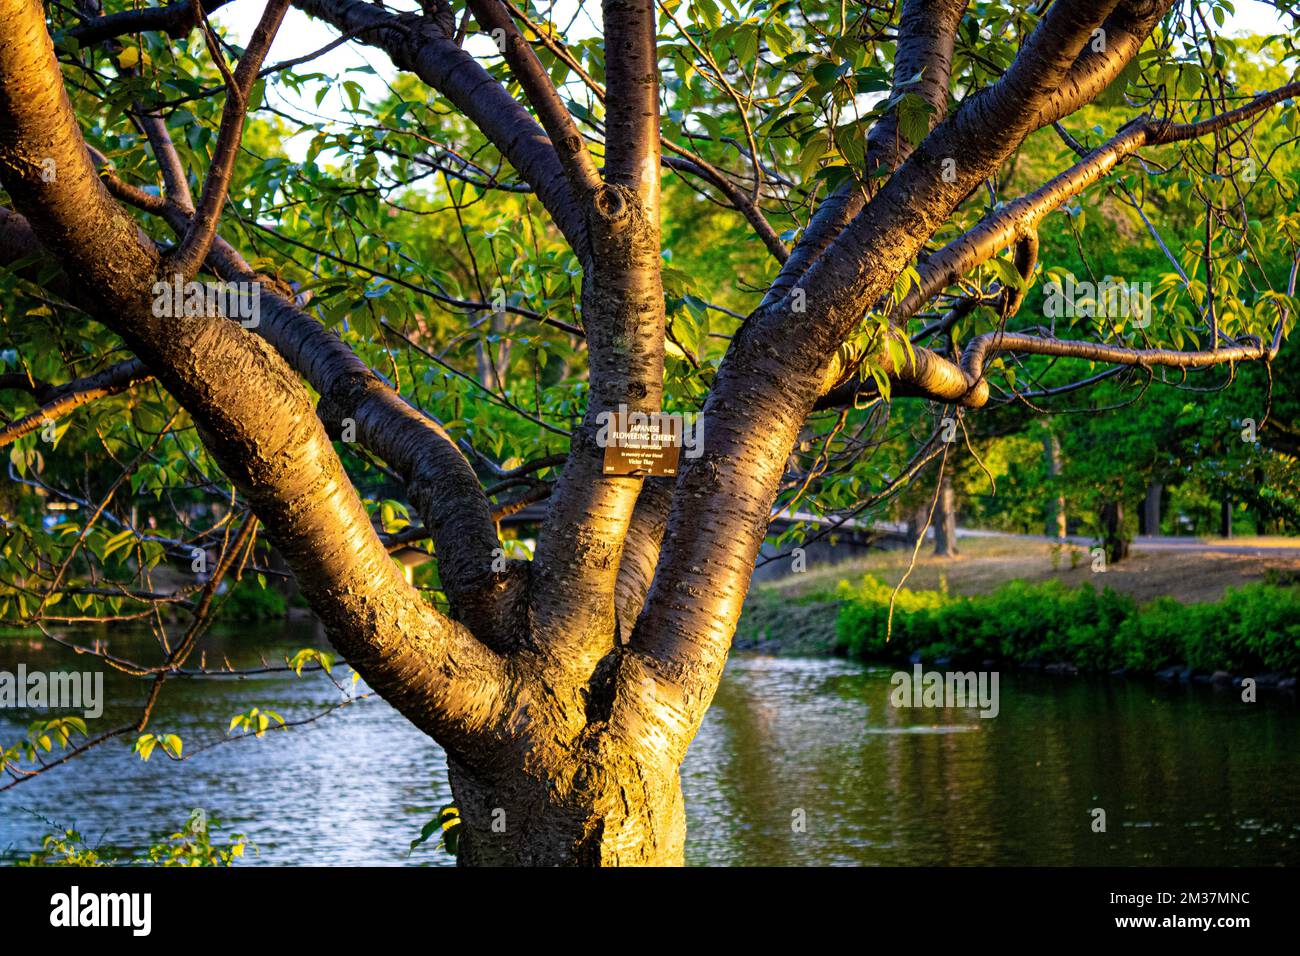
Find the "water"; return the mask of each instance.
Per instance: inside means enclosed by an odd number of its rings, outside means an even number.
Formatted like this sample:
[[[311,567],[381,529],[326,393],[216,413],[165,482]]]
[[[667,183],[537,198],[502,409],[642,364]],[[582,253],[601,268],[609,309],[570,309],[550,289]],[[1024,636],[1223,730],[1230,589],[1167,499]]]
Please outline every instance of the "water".
[[[1145,865],[1300,864],[1300,714],[1292,697],[1264,692],[1258,704],[1244,704],[1234,690],[1003,673],[1000,716],[982,720],[974,710],[897,710],[889,706],[889,671],[835,660],[778,659],[736,654],[684,766],[689,863],[721,865]],[[28,810],[117,846],[140,846],[181,825],[191,807],[202,806],[257,845],[252,864],[336,864],[450,865],[449,855],[427,848],[406,852],[419,827],[451,799],[441,750],[378,699],[365,700],[287,732],[221,744],[232,715],[267,706],[293,722],[337,704],[341,693],[323,676],[280,674],[237,680],[177,680],[168,686],[150,729],[181,734],[189,758],[178,764],[158,752],[145,764],[118,740],[0,796],[0,850],[30,851],[50,827]],[[307,625],[260,626],[256,639],[228,630],[206,641],[209,664],[226,656],[238,667],[274,662],[319,639]],[[0,637],[0,669],[69,669],[85,662],[44,639]],[[104,729],[133,718],[145,692],[144,685],[109,671]],[[0,742],[12,744],[39,713],[0,710]],[[113,651],[144,653],[150,638],[114,638]],[[1092,832],[1093,808],[1106,810],[1106,833]]]

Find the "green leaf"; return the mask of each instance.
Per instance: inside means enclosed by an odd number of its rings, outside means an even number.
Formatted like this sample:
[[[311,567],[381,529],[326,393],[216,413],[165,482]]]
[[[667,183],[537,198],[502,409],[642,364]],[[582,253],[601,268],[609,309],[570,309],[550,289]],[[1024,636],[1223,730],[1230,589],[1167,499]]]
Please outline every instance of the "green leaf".
[[[692,11],[697,14],[711,30],[718,30],[721,25],[721,13],[714,0],[695,0],[692,4]]]
[[[917,146],[929,131],[930,117],[934,110],[925,99],[916,93],[908,92],[901,97],[896,105],[899,132],[913,146]]]

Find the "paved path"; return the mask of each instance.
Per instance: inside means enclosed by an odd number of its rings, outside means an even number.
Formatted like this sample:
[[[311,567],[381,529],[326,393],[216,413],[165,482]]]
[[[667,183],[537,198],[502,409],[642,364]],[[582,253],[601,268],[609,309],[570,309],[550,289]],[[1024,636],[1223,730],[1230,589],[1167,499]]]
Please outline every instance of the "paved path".
[[[1262,557],[1274,556],[1287,559],[1300,557],[1300,538],[1275,540],[1294,540],[1294,545],[1268,545],[1236,544],[1225,542],[1209,542],[1190,537],[1158,536],[1135,536],[1130,544],[1133,551],[1166,551],[1199,554],[1225,553]],[[1059,540],[1045,536],[1023,535],[976,529],[957,528],[958,538],[1009,538],[1051,543]],[[1097,541],[1091,537],[1074,535],[1066,538],[1069,543],[1086,548],[1096,547]]]

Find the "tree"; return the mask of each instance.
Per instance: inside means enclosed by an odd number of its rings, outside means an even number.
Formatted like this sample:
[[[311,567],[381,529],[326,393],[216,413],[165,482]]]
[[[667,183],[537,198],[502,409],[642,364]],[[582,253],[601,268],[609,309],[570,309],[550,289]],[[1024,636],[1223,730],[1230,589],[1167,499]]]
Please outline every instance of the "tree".
[[[950,475],[944,475],[940,483],[937,493],[934,553],[936,557],[952,558],[957,556],[957,514],[952,479]]]
[[[897,10],[829,4],[604,1],[596,38],[573,36],[513,2],[425,3],[413,14],[358,0],[292,0],[292,6],[385,53],[437,94],[439,135],[472,145],[467,153],[424,135],[402,90],[359,138],[322,137],[352,168],[331,178],[313,158],[294,170],[240,153],[248,113],[266,108],[266,83],[306,83],[290,64],[262,65],[290,0],[272,0],[234,67],[206,16],[219,0],[99,13],[87,4],[54,42],[37,0],[0,0],[0,178],[12,207],[0,217],[0,246],[26,308],[16,351],[54,335],[61,385],[19,370],[9,383],[39,403],[12,430],[22,468],[45,467],[31,429],[152,378],[163,421],[137,437],[119,477],[86,510],[71,547],[29,521],[21,542],[58,553],[12,577],[17,622],[46,621],[93,526],[137,467],[157,476],[159,448],[203,474],[212,499],[229,482],[216,570],[193,604],[195,622],[153,675],[155,694],[195,647],[221,576],[239,569],[259,527],[283,557],[337,649],[376,692],[446,748],[466,864],[679,864],[686,834],[678,767],[710,704],[774,506],[791,508],[816,480],[820,506],[851,514],[885,498],[954,445],[942,423],[908,460],[859,488],[841,466],[865,469],[863,428],[883,426],[891,398],[935,401],[953,422],[989,404],[1041,401],[1109,378],[1271,361],[1291,324],[1291,296],[1261,285],[1229,310],[1215,282],[1189,283],[1155,328],[1132,328],[1127,312],[1089,311],[1074,321],[1014,324],[1035,275],[1044,220],[1097,184],[1212,153],[1220,191],[1271,168],[1250,134],[1300,83],[1243,97],[1221,49],[1199,64],[1187,56],[1210,31],[1198,6],[1182,15],[1166,0],[1062,0],[1033,10],[946,0],[905,0]],[[433,170],[454,196],[541,205],[554,229],[536,241],[526,282],[493,295],[466,228],[423,231],[412,242],[451,242],[438,275],[473,275],[477,297],[446,294],[444,278],[388,274],[388,283],[473,315],[507,314],[570,342],[551,391],[532,367],[531,408],[490,380],[494,428],[471,428],[457,407],[420,410],[420,379],[366,342],[365,330],[388,336],[404,300],[314,308],[308,295],[330,286],[318,268],[243,256],[220,230],[240,228],[284,255],[295,249],[356,269],[384,245],[380,181]],[[704,290],[664,261],[664,171],[738,217],[774,266],[750,302],[738,289]],[[656,413],[669,401],[698,409],[703,446],[671,482],[605,473],[600,430],[619,409]],[[346,470],[362,458],[400,485],[418,524],[402,540],[431,539],[445,610],[428,603],[388,556],[398,532],[368,510]],[[1071,151],[1063,169],[1007,203],[985,200],[1028,139],[1059,136]],[[531,560],[505,559],[496,519],[513,504],[499,494],[537,481],[549,503]],[[292,195],[305,184],[365,227],[350,246],[311,241],[319,220],[282,235],[270,224],[311,215]],[[258,308],[255,327],[232,301],[217,310],[159,306],[203,272],[240,287]],[[425,314],[402,335],[428,368],[486,366],[491,349],[455,363],[431,351],[446,326]],[[1101,97],[1115,133],[1089,146],[1062,124]],[[1015,386],[1024,362],[1104,369],[1038,389]],[[559,454],[515,461],[523,429],[569,440]],[[1213,202],[1209,242],[1240,243],[1235,206]],[[947,305],[915,334],[908,324],[935,300]],[[1248,236],[1275,257],[1287,238]],[[471,54],[471,32],[492,38],[487,54]],[[202,440],[171,436],[178,414]],[[711,332],[708,315],[733,319],[729,333]],[[568,322],[563,290],[581,288]],[[128,523],[127,544],[149,543]],[[571,429],[547,420],[574,411]],[[414,157],[413,138],[436,148]]]

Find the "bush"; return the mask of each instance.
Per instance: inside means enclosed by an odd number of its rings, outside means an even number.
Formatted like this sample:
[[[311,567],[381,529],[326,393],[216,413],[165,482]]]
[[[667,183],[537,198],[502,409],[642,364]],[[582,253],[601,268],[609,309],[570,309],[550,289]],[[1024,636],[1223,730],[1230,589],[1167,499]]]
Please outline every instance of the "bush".
[[[225,599],[222,612],[223,618],[246,621],[255,621],[282,618],[286,615],[288,603],[283,594],[269,587],[264,587],[253,581],[240,581]]]
[[[924,659],[980,660],[997,659],[1023,664],[1069,662],[1082,669],[1097,671],[1121,667],[1140,672],[1153,672],[1172,665],[1185,665],[1201,671],[1225,670],[1236,673],[1300,672],[1300,589],[1260,582],[1228,591],[1220,603],[1184,605],[1165,597],[1140,607],[1132,599],[1107,588],[1099,592],[1086,584],[1069,590],[1056,581],[1034,584],[1013,581],[986,595],[958,598],[935,592],[899,591],[895,601],[891,638],[885,641],[892,588],[869,575],[856,584],[842,582],[839,590],[838,647],[853,657],[898,660],[919,652]]]

